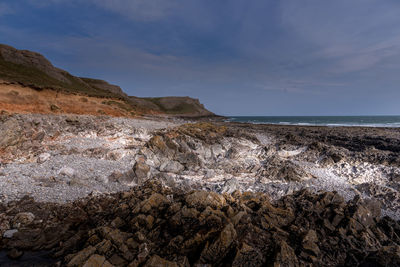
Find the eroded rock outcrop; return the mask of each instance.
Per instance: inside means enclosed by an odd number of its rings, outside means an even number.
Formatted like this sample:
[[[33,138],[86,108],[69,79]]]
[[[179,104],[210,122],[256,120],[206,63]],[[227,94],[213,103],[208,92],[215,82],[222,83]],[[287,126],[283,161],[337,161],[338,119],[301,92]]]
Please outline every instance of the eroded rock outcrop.
[[[127,192],[98,197],[92,197],[70,204],[60,205],[36,203],[29,197],[0,207],[1,228],[0,249],[8,251],[9,257],[19,256],[21,262],[24,258],[23,253],[30,250],[51,251],[47,258],[68,266],[128,266],[194,266],[198,264],[208,266],[359,266],[398,266],[400,262],[400,223],[387,217],[381,218],[379,208],[375,202],[366,202],[357,198],[347,203],[336,193],[313,194],[305,190],[287,196],[274,203],[265,194],[248,192],[219,195],[215,193],[202,191],[185,192],[164,187],[159,182],[152,180]],[[27,212],[33,213],[29,220],[12,235],[6,235],[14,221]]]

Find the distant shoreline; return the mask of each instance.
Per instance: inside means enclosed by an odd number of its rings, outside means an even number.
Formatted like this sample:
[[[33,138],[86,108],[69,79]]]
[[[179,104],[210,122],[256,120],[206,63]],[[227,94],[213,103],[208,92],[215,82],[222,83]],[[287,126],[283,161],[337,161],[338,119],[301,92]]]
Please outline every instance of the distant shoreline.
[[[248,123],[253,124],[281,125],[286,126],[310,126],[333,127],[357,127],[380,128],[400,128],[400,116],[392,115],[390,116],[228,116],[226,122]]]

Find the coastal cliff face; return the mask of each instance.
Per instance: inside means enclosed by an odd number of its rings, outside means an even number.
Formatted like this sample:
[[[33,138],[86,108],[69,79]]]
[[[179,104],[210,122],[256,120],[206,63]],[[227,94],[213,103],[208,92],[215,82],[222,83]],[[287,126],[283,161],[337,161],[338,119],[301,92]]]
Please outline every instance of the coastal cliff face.
[[[171,97],[147,98],[129,97],[119,86],[110,84],[105,81],[96,79],[79,77],[74,76],[66,71],[55,67],[45,57],[38,53],[26,50],[19,50],[9,46],[0,44],[0,73],[1,91],[10,90],[10,85],[25,91],[30,94],[46,97],[48,94],[38,94],[38,92],[45,91],[53,91],[62,96],[67,97],[72,94],[94,98],[97,102],[101,99],[106,102],[103,98],[110,99],[115,102],[122,102],[123,104],[119,105],[109,101],[116,112],[109,112],[109,110],[99,107],[97,112],[100,114],[128,116],[165,114],[171,116],[206,117],[212,117],[216,115],[205,109],[203,105],[196,99],[188,97]],[[80,112],[76,112],[67,107],[65,109],[63,103],[59,103],[63,106],[53,105],[58,106],[57,113],[93,114],[93,112],[83,113],[85,109],[82,107]],[[0,105],[1,109],[14,112],[18,112],[17,108],[9,109],[4,106],[11,103],[13,102],[0,96]],[[49,103],[47,110],[40,108],[41,113],[54,113],[54,106],[51,110]],[[79,100],[73,105],[84,106]],[[23,105],[30,105],[29,101],[25,101]],[[29,89],[37,90],[36,94],[30,91]],[[71,96],[71,100],[75,99]]]

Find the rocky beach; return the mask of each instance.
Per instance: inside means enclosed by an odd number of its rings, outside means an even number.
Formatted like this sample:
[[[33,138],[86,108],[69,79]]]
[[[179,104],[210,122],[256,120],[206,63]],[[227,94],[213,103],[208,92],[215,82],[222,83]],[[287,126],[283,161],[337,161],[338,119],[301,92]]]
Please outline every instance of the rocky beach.
[[[83,266],[87,267],[110,266],[170,267],[249,266],[400,266],[400,128],[290,126],[231,122],[207,110],[198,99],[187,97],[129,97],[120,87],[101,80],[74,76],[54,66],[41,54],[0,44],[0,266]]]
[[[393,266],[400,263],[399,191],[400,163],[398,155],[400,148],[400,132],[393,128],[321,127],[262,125],[222,122],[193,122],[174,118],[120,118],[103,116],[71,115],[7,114],[3,112],[0,125],[1,147],[0,186],[1,250],[5,252],[0,258],[1,265],[10,266],[17,263],[27,267],[34,257],[40,266],[64,265],[71,266],[259,266],[267,264],[278,266],[336,266],[340,265]]]

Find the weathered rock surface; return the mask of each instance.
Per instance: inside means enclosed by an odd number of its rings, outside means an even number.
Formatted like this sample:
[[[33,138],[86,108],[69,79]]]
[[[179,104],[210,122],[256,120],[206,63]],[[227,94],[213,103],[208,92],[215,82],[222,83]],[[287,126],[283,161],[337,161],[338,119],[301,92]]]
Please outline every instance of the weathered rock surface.
[[[10,259],[24,260],[23,250],[50,251],[49,257],[55,257],[52,261],[65,266],[250,266],[400,266],[400,224],[388,217],[381,218],[375,203],[356,198],[346,203],[343,198],[334,192],[315,194],[305,190],[286,196],[275,202],[271,202],[266,194],[236,191],[232,194],[219,195],[215,193],[202,191],[194,191],[186,193],[180,190],[163,187],[157,180],[150,180],[143,185],[121,193],[105,196],[91,197],[73,203],[61,205],[35,202],[30,198],[0,206],[2,222],[7,221],[11,224],[20,214],[29,212],[35,215],[35,220],[9,237],[0,240],[0,250],[8,251]]]
[[[17,199],[28,193],[40,201],[52,201],[61,202],[78,198],[92,193],[114,192],[126,189],[130,186],[140,185],[152,178],[160,179],[164,185],[186,190],[203,189],[220,193],[231,193],[236,190],[268,193],[273,200],[305,188],[314,191],[338,191],[347,201],[358,195],[365,199],[372,198],[381,202],[383,214],[400,219],[400,197],[398,181],[400,176],[400,167],[395,164],[396,145],[390,145],[386,142],[399,142],[400,136],[391,129],[366,129],[361,130],[351,128],[331,129],[330,137],[324,142],[328,128],[318,127],[300,127],[247,125],[245,130],[239,124],[221,123],[206,123],[184,124],[178,120],[174,122],[85,116],[2,115],[0,126],[1,160],[0,173],[0,198],[6,201]],[[362,150],[356,147],[365,135],[369,137]]]
[[[74,200],[85,196],[91,193],[115,192],[127,189],[129,185],[133,185],[137,183],[132,176],[127,174],[135,164],[137,151],[151,138],[152,132],[160,128],[172,127],[179,123],[163,121],[105,117],[66,115],[42,115],[38,114],[22,115],[15,115],[2,114],[0,120],[0,201],[8,201],[19,199],[28,194],[40,201],[62,202]]]

